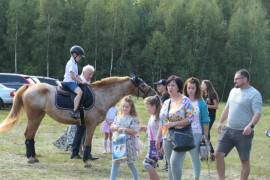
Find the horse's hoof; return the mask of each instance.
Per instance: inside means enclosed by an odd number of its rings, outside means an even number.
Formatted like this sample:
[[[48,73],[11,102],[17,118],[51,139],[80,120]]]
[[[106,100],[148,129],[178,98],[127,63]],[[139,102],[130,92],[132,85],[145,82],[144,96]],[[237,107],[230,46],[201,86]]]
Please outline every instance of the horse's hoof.
[[[84,165],[84,168],[91,168],[93,166],[91,164],[88,164]]]
[[[84,165],[84,168],[91,168],[92,167],[91,163],[86,162]]]
[[[35,162],[34,158],[32,157],[28,158],[28,162],[27,160],[28,164],[34,164]]]
[[[37,157],[32,158],[34,159],[34,163],[39,163],[40,162],[37,158]]]

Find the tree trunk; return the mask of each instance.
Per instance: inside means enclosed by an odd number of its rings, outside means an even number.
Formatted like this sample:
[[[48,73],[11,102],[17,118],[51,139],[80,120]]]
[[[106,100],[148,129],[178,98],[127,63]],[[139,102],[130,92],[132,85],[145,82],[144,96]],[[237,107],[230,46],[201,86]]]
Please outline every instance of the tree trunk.
[[[49,52],[50,40],[50,36],[51,22],[50,15],[48,15],[48,30],[47,34],[48,32],[47,37],[47,53],[46,57],[47,63],[47,77],[49,77]]]
[[[113,65],[114,53],[114,40],[116,25],[117,17],[117,13],[116,11],[114,18],[114,23],[113,30],[112,41],[111,56],[111,61],[110,74],[110,78],[112,74]]]
[[[14,49],[14,53],[15,67],[15,73],[18,73],[17,68],[17,48],[18,34],[18,28],[17,15],[16,16],[15,31],[15,36]]]

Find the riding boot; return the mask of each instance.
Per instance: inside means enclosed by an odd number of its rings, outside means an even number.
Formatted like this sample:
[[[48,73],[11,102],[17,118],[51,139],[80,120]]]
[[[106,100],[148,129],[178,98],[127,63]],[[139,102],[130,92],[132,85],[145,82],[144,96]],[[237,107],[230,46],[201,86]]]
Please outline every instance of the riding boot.
[[[84,162],[88,160],[89,159],[89,155],[91,151],[91,146],[85,146],[83,157],[83,160]]]

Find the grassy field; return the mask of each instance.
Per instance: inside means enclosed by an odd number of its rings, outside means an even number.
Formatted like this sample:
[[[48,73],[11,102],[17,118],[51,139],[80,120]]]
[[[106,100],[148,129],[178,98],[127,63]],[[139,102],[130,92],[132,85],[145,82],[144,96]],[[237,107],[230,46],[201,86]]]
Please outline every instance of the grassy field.
[[[28,165],[25,155],[24,133],[27,120],[25,114],[18,125],[8,132],[0,135],[0,179],[81,179],[109,179],[111,164],[111,154],[102,154],[103,150],[103,133],[99,130],[100,126],[97,127],[93,138],[92,154],[97,156],[101,159],[92,162],[93,167],[90,169],[83,168],[82,160],[70,159],[70,152],[64,152],[57,149],[52,143],[62,134],[66,127],[66,125],[58,123],[46,115],[39,128],[35,138],[36,144],[36,152],[38,157],[41,162],[33,165]],[[270,145],[270,138],[266,137],[265,132],[270,126],[268,120],[270,116],[270,111],[269,106],[263,106],[263,115],[259,123],[256,127],[255,136],[253,140],[253,144],[251,158],[251,174],[249,179],[260,180],[270,179],[269,165],[270,161],[269,151]],[[227,179],[239,179],[241,165],[235,148],[226,159],[226,173]],[[202,162],[201,180],[218,179],[214,162],[210,166],[210,175],[208,172],[206,163]],[[136,162],[140,179],[148,179],[148,173],[143,169],[142,162],[147,150],[147,142],[144,142],[143,153],[138,158]],[[146,112],[142,99],[136,99],[136,105],[139,115],[142,124],[146,125],[150,114]],[[193,179],[193,174],[191,162],[188,153],[187,153],[183,171],[183,180]],[[118,179],[131,179],[131,174],[126,165],[121,165],[118,174]],[[212,143],[215,148],[218,136],[216,131],[216,121],[211,132]],[[165,161],[160,161],[159,166],[158,173],[162,179],[167,179],[167,172],[160,170],[164,165]],[[9,109],[0,110],[0,120],[1,122],[8,116]],[[217,121],[218,119],[225,104],[221,104],[217,114]],[[146,134],[141,133],[141,138],[146,137]]]

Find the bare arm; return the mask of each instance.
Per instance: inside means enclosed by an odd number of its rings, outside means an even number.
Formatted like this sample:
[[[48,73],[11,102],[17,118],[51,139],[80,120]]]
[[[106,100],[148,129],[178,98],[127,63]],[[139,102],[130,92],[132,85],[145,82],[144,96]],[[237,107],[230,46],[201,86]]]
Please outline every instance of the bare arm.
[[[118,132],[120,133],[124,131],[130,134],[134,135],[138,133],[136,130],[129,128],[118,128]]]
[[[208,108],[211,109],[218,109],[218,103],[217,99],[214,99],[213,101],[214,105],[208,105]]]
[[[218,133],[221,133],[222,123],[226,120],[228,116],[229,110],[225,109],[224,109],[221,116],[217,126],[217,129]]]
[[[105,117],[105,121],[110,125],[113,124],[106,118]]]
[[[190,122],[188,118],[186,118],[180,121],[170,122],[168,122],[164,125],[168,128],[170,128],[176,126],[185,126],[190,124]]]
[[[110,126],[110,130],[113,131],[111,132],[118,131],[119,127],[117,125],[114,125]]]
[[[204,132],[205,137],[208,138],[209,126],[208,124],[203,124]]]
[[[160,124],[156,138],[156,144],[155,145],[158,150],[160,150],[161,149],[160,144],[160,140],[162,136],[162,127]]]
[[[81,84],[86,84],[86,82],[83,82],[81,78],[78,76],[76,77],[74,73],[74,72],[71,71],[70,74],[72,79],[78,83]]]
[[[259,113],[255,113],[250,123],[251,124],[255,126],[258,122],[261,116],[261,114]],[[252,127],[251,129],[250,125],[247,125],[244,130],[242,134],[245,135],[250,135],[252,131]]]

